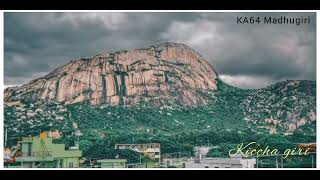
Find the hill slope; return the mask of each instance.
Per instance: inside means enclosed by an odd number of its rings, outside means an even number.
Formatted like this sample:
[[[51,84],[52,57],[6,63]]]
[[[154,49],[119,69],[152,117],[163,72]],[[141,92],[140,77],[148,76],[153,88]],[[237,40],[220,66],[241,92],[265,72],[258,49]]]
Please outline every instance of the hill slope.
[[[9,128],[12,133],[17,133],[18,136],[37,133],[41,130],[45,130],[56,129],[68,132],[73,130],[72,123],[77,122],[85,135],[90,135],[99,136],[105,133],[120,135],[123,134],[165,134],[172,135],[184,132],[198,132],[216,129],[237,129],[241,130],[250,129],[256,131],[268,133],[291,133],[301,126],[315,123],[316,118],[315,113],[315,96],[314,92],[308,95],[302,92],[311,88],[315,88],[315,82],[302,81],[291,94],[283,94],[281,87],[285,84],[289,84],[297,81],[290,81],[277,84],[265,89],[255,90],[246,90],[233,87],[226,84],[218,80],[218,89],[214,95],[209,94],[205,94],[210,101],[206,106],[194,107],[175,106],[170,104],[162,106],[154,106],[146,104],[131,107],[123,106],[110,106],[106,105],[98,106],[93,106],[88,103],[81,103],[69,105],[64,105],[58,102],[45,102],[39,101],[35,103],[21,103],[18,105],[5,107],[5,123]],[[315,133],[315,128],[311,132]],[[298,98],[293,101],[294,97]]]

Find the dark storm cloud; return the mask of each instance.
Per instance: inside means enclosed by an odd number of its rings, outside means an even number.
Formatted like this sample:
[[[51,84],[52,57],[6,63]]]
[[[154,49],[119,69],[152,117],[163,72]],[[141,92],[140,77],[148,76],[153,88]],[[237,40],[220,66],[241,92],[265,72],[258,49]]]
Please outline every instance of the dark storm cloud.
[[[168,40],[173,39],[176,41],[186,42],[207,57],[219,73],[222,78],[236,85],[243,87],[252,87],[250,88],[262,87],[274,82],[289,79],[302,79],[315,80],[316,72],[316,37],[316,23],[315,13],[220,13],[205,13],[202,18],[190,23],[178,21],[173,22],[166,32],[162,34]],[[298,25],[271,25],[269,24],[243,25],[235,23],[237,16],[260,17],[268,16],[277,17],[283,16],[292,17],[311,16],[311,24],[296,26]]]
[[[187,44],[205,56],[213,65],[223,79],[235,85],[252,88],[261,87],[274,82],[286,79],[302,79],[315,80],[315,41],[315,13],[248,13],[133,13],[5,13],[4,26],[5,34],[4,38],[5,44],[5,84],[23,84],[33,79],[46,74],[58,66],[64,64],[70,60],[82,57],[91,57],[104,51],[112,51],[150,46],[155,43],[166,41],[174,41]],[[284,15],[288,17],[312,16],[312,24],[306,25],[242,25],[236,24],[236,17],[241,15],[252,16],[277,16]]]

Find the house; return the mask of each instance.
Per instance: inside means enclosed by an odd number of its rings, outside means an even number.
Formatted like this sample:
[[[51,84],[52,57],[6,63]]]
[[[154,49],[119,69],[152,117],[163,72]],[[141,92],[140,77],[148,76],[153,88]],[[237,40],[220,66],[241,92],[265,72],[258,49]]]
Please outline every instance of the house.
[[[146,156],[147,156],[153,160],[158,161],[160,164],[161,158],[160,144],[158,143],[148,143],[146,144],[117,144],[115,145],[115,149],[129,149],[142,153]]]
[[[23,137],[21,141],[17,142],[19,143],[21,148],[21,155],[15,158],[16,161],[19,165],[19,167],[26,168],[76,168],[80,166],[80,159],[82,155],[82,151],[77,148],[73,150],[67,150],[64,144],[57,144],[53,143],[53,138],[48,136],[50,133],[45,132],[40,134],[40,137]]]

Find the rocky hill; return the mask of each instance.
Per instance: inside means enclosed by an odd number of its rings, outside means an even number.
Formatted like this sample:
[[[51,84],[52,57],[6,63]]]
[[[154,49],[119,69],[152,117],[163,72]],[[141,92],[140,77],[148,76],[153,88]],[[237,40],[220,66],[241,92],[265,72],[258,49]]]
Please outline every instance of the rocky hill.
[[[68,104],[72,104],[80,102],[88,101],[93,105],[109,104],[112,105],[134,105],[143,102],[161,105],[163,102],[170,101],[187,106],[193,106],[204,105],[208,102],[207,98],[198,93],[198,91],[212,91],[216,90],[217,74],[209,63],[198,53],[189,47],[182,44],[172,43],[163,43],[143,49],[135,49],[135,50],[101,54],[89,59],[81,59],[72,61],[65,65],[58,68],[49,74],[20,87],[6,89],[5,94],[5,101],[9,102],[23,100],[31,101],[44,100],[46,101],[51,100]]]
[[[313,81],[289,80],[288,81],[280,82],[269,86],[265,88],[256,90],[252,92],[245,98],[241,104],[245,116],[245,120],[259,128],[266,128],[270,130],[270,133],[276,133],[277,131],[291,133],[300,127],[312,123],[316,121],[316,83]]]

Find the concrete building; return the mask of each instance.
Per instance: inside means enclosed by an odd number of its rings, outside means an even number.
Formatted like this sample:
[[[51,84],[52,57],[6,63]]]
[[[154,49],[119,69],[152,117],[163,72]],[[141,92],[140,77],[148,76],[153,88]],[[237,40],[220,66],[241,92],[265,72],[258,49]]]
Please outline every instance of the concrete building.
[[[102,160],[97,160],[97,166],[100,168],[125,168],[126,166],[127,160],[125,159],[100,159]]]
[[[158,143],[149,143],[145,144],[117,144],[115,145],[115,149],[129,149],[142,153],[146,156],[147,156],[152,159],[159,162],[161,161],[161,155],[160,144]]]
[[[22,140],[18,142],[21,147],[21,155],[15,158],[16,162],[21,166],[18,167],[29,168],[76,168],[80,166],[80,159],[83,153],[78,148],[74,150],[66,150],[65,144],[54,144],[52,141],[52,137],[48,137],[48,134],[45,132],[41,133],[40,137],[26,137],[22,138]]]
[[[192,161],[187,162],[185,165],[186,168],[255,168],[256,163],[256,159],[254,158],[249,159],[245,159],[237,157],[232,157],[230,158],[207,158],[197,159],[197,158]]]

